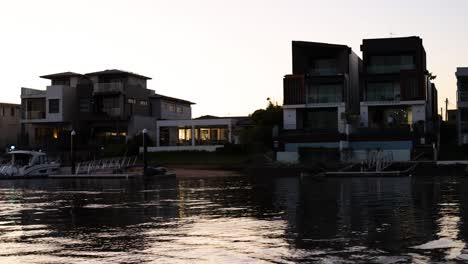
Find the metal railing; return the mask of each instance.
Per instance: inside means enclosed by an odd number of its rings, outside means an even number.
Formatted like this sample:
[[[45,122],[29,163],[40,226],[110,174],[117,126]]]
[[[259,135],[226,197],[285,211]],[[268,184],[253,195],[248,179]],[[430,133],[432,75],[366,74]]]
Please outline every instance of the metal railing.
[[[122,92],[124,91],[124,87],[123,83],[119,82],[113,82],[109,83],[100,83],[96,85],[95,86],[94,92],[100,93],[111,92]]]
[[[25,112],[24,113],[24,119],[28,120],[39,119],[44,119],[46,118],[46,114],[45,111],[27,111]]]
[[[129,157],[118,157],[98,160],[88,161],[78,163],[76,170],[76,174],[89,174],[94,173],[105,170],[112,169],[122,169],[131,166],[135,165],[137,160],[137,156],[133,156]]]

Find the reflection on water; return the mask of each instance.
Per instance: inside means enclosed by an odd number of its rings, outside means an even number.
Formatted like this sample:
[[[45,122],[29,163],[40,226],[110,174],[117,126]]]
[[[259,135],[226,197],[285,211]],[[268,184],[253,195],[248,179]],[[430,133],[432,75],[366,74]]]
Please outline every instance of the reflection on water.
[[[188,179],[147,182],[135,180],[50,180],[0,181],[0,263],[260,263],[420,263],[468,261],[468,253],[466,249],[468,208],[467,181],[462,178],[364,178],[330,179],[320,182],[309,180],[300,181],[296,178],[259,179],[237,178]]]

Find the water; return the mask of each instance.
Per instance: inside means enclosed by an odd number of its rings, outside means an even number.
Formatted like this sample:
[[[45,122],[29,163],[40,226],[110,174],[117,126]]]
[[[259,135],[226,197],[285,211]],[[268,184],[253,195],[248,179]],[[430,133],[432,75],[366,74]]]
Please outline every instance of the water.
[[[257,179],[237,177],[232,178],[183,179],[148,182],[133,180],[50,180],[0,181],[0,263],[462,263],[468,260],[467,242],[468,238],[468,181],[463,178],[438,177],[434,178],[330,179],[320,182],[310,180],[300,182],[297,178]]]

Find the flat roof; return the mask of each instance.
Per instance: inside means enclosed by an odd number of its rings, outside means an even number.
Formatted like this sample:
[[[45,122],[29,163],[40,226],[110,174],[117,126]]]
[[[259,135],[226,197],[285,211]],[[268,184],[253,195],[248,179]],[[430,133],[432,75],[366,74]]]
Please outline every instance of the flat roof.
[[[45,75],[39,77],[41,78],[48,79],[52,79],[68,77],[80,76],[84,76],[83,75],[78,73],[67,71],[69,72],[64,72],[60,73]]]
[[[84,75],[90,76],[101,75],[119,75],[117,74],[125,75],[129,75],[141,78],[148,80],[152,80],[150,79],[152,78],[138,74],[132,72],[115,69],[110,69],[102,71],[88,73]]]
[[[21,105],[22,104],[10,103],[6,103],[0,102],[0,105],[4,105],[15,106],[20,107]]]
[[[331,48],[350,49],[350,47],[346,45],[339,44],[325,43],[318,42],[300,41],[292,41],[292,45],[294,46],[305,47],[314,47]]]
[[[363,41],[374,40],[399,40],[408,39],[412,39],[423,40],[418,36],[408,36],[404,37],[393,37],[377,38],[373,38],[363,39]]]
[[[196,104],[190,101],[185,100],[173,97],[171,97],[159,94],[155,94],[148,97],[156,99],[161,99],[171,101],[178,102],[186,104]]]
[[[468,67],[457,67],[456,75],[459,76],[468,76]]]

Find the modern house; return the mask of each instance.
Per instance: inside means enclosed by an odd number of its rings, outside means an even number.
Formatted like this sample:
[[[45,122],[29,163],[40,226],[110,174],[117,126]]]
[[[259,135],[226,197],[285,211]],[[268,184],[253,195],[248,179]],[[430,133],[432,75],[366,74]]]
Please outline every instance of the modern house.
[[[242,128],[249,125],[250,117],[227,117],[204,116],[194,119],[186,119],[160,120],[156,121],[156,146],[147,150],[152,152],[169,151],[215,151],[216,149],[224,147],[225,144],[240,144],[240,132]]]
[[[456,73],[457,83],[457,104],[458,112],[457,119],[458,141],[458,145],[463,145],[468,144],[468,67],[461,67],[457,69]]]
[[[21,106],[17,104],[4,103],[0,103],[0,132],[2,136],[0,138],[0,147],[6,147],[15,146],[18,142],[21,126],[20,122],[21,112]]]
[[[285,151],[297,152],[299,147],[315,147],[338,148],[340,141],[344,140],[356,124],[354,120],[359,114],[359,75],[362,63],[360,58],[348,46],[313,42],[292,41],[292,58],[293,74],[285,76],[283,81],[284,97],[284,130],[280,137],[285,146]]]
[[[41,78],[49,79],[52,83],[44,90],[39,90],[27,88],[21,88],[21,95],[22,115],[21,119],[22,127],[22,142],[25,146],[38,147],[42,148],[56,146],[59,138],[62,139],[68,138],[69,132],[72,130],[74,117],[78,116],[77,105],[77,93],[82,85],[88,85],[89,81],[83,76],[79,74],[71,72],[65,72],[63,73],[41,76]]]
[[[350,139],[359,142],[357,149],[368,149],[372,147],[393,153],[394,159],[403,160],[411,160],[411,154],[414,148],[419,145],[425,145],[437,142],[437,127],[438,123],[437,108],[437,89],[431,81],[429,72],[426,63],[426,54],[422,39],[418,37],[404,37],[398,38],[364,39],[361,48],[363,56],[363,68],[361,80],[360,128]]]
[[[161,96],[147,88],[147,81],[152,78],[134,73],[115,69],[83,74],[70,72],[41,76],[43,78],[51,80],[51,85],[44,90],[22,88],[21,94],[23,109],[22,123],[24,124],[23,133],[28,139],[28,145],[32,147],[38,147],[50,149],[67,143],[71,129],[75,130],[77,135],[77,142],[86,145],[101,145],[110,142],[125,142],[145,128],[151,131],[149,135],[154,139],[155,133],[155,120],[164,117],[172,118],[180,114],[183,118],[191,113],[190,107],[192,103],[180,99]],[[180,108],[184,110],[180,113],[176,111]],[[168,103],[168,111],[164,109]]]
[[[377,151],[381,152],[395,160],[410,160],[414,147],[420,145],[424,146],[437,141],[437,89],[431,81],[431,76],[426,67],[426,55],[421,38],[417,37],[365,39],[361,47],[363,61],[348,46],[309,42],[293,42],[293,75],[287,75],[284,79],[284,129],[279,138],[284,145],[284,152],[279,155],[286,160],[295,160],[301,148],[325,148],[338,151],[341,160],[352,161],[366,160]]]
[[[411,132],[417,133],[422,138],[422,142],[431,142],[434,135],[434,125],[437,114],[437,96],[435,87],[430,81],[430,76],[426,64],[426,55],[422,39],[418,37],[405,37],[400,38],[364,39],[361,48],[363,55],[363,63],[361,99],[361,127],[380,130],[379,134],[386,140],[388,135],[384,135],[380,132],[385,130],[393,134],[398,134],[412,139]]]

